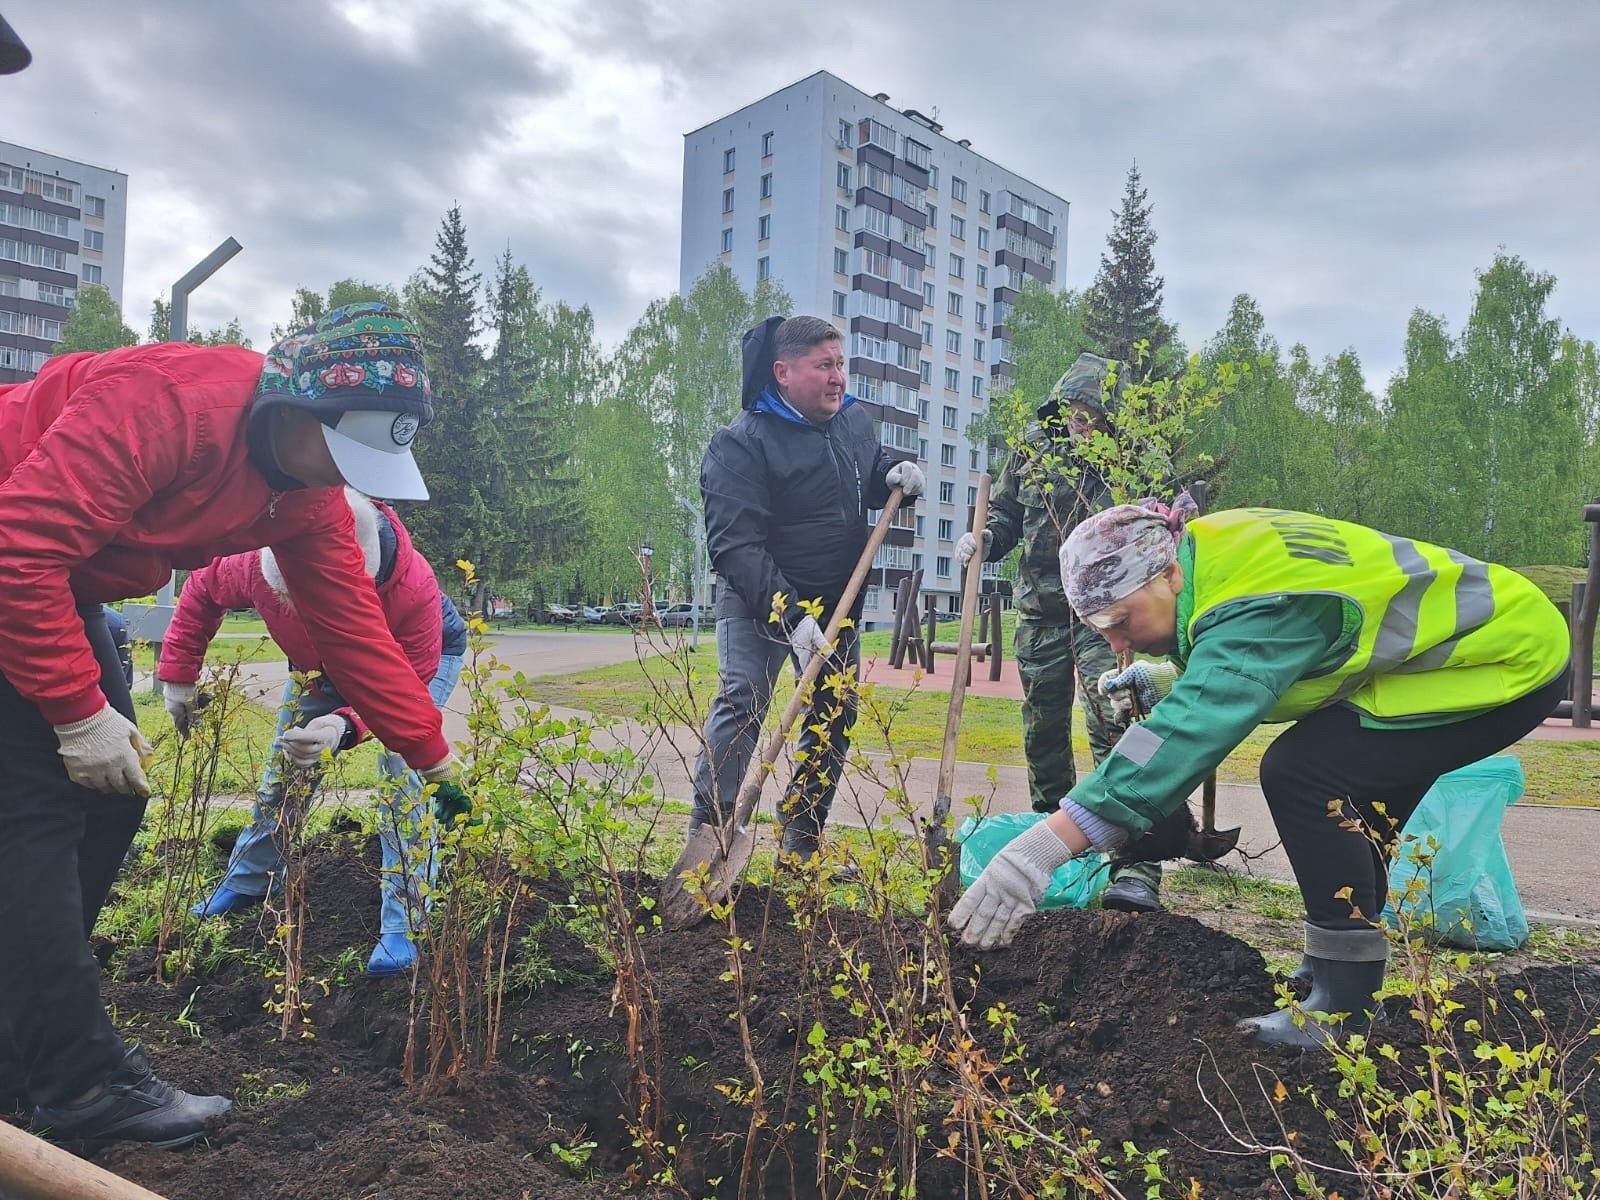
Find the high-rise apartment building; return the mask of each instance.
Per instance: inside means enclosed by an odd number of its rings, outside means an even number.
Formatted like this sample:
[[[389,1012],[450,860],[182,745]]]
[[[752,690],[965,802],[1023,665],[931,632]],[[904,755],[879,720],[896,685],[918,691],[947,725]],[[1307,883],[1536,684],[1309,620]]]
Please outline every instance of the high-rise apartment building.
[[[1068,201],[977,153],[968,140],[948,138],[937,120],[913,109],[895,110],[886,94],[868,95],[825,71],[817,73],[685,135],[680,285],[685,293],[714,262],[726,263],[747,289],[760,278],[774,278],[794,300],[794,312],[830,317],[843,336],[850,361],[850,391],[870,407],[884,445],[922,464],[928,476],[927,494],[890,534],[871,576],[863,620],[882,627],[892,620],[892,591],[911,570],[923,568],[923,591],[945,610],[959,609],[960,575],[954,544],[968,525],[987,448],[966,433],[973,418],[985,411],[992,390],[1007,385],[1013,372],[1005,318],[1026,278],[1054,285],[1067,222]]]
[[[118,304],[122,303],[126,221],[127,175],[0,141],[0,384],[30,378],[53,351],[83,284],[105,285]]]

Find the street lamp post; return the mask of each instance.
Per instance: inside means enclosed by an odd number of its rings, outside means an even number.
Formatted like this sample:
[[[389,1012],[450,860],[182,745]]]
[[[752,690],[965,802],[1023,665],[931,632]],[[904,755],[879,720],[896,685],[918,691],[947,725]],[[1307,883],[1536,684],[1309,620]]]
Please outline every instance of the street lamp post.
[[[639,554],[641,564],[643,581],[643,596],[641,610],[641,628],[658,622],[655,610],[653,596],[652,562],[654,551],[652,543],[647,537],[642,543]]]

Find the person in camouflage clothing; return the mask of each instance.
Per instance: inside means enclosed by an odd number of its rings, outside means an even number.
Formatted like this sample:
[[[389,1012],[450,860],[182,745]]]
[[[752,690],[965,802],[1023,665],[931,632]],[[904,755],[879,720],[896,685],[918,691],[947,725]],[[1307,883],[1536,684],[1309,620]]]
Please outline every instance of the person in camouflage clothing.
[[[1098,476],[1073,461],[1072,440],[1104,425],[1107,403],[1116,403],[1120,386],[1107,398],[1105,382],[1114,365],[1108,360],[1085,352],[1064,373],[1025,434],[1022,446],[1009,455],[991,499],[984,537],[984,561],[999,561],[1020,542],[1023,548],[1013,597],[1018,619],[1014,649],[1023,686],[1023,734],[1033,809],[1053,813],[1077,780],[1069,730],[1075,690],[1082,704],[1094,764],[1103,762],[1122,733],[1109,698],[1100,692],[1096,681],[1117,669],[1116,657],[1102,635],[1075,617],[1066,599],[1059,564],[1060,544],[1082,520],[1112,505],[1109,490]],[[1113,861],[1113,880],[1101,900],[1106,907],[1130,911],[1159,911],[1160,863]],[[956,559],[963,568],[978,548],[970,531],[957,544]]]

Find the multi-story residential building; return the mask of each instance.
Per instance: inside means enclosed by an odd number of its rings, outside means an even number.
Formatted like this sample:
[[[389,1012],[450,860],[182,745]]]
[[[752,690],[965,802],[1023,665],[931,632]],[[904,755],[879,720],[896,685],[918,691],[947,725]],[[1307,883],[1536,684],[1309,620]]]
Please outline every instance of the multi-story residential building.
[[[0,141],[0,383],[30,378],[52,352],[83,284],[101,284],[122,304],[126,221],[127,175]]]
[[[954,543],[968,527],[979,475],[987,466],[985,444],[967,437],[968,426],[1012,375],[1006,315],[1026,277],[1054,285],[1065,243],[1068,201],[976,152],[968,139],[951,140],[937,120],[913,109],[896,110],[886,94],[868,95],[827,72],[819,72],[685,135],[680,284],[685,293],[714,262],[726,263],[747,289],[760,278],[774,278],[794,300],[794,311],[831,317],[846,339],[852,393],[870,406],[885,446],[924,465],[928,493],[890,532],[870,581],[863,620],[882,627],[893,619],[892,591],[907,573],[922,568],[924,590],[945,611],[959,609],[960,583]]]

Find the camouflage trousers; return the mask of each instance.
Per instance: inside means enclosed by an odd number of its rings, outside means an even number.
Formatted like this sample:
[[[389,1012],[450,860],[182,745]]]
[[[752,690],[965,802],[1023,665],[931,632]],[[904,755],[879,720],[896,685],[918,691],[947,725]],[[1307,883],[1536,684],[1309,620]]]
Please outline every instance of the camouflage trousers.
[[[1117,666],[1115,655],[1103,637],[1089,625],[1075,621],[1065,624],[1018,620],[1014,648],[1023,689],[1022,721],[1032,807],[1039,812],[1053,813],[1078,780],[1072,749],[1072,711],[1075,694],[1084,714],[1093,762],[1098,766],[1109,754],[1123,731],[1114,721],[1109,701],[1097,690],[1099,676]],[[1113,862],[1114,874],[1133,873],[1156,886],[1161,876],[1159,863],[1123,864]]]

